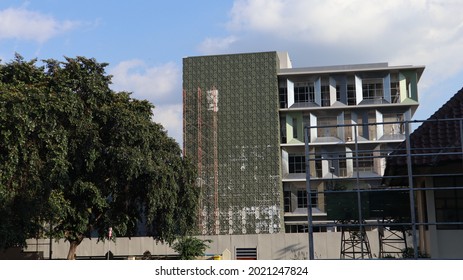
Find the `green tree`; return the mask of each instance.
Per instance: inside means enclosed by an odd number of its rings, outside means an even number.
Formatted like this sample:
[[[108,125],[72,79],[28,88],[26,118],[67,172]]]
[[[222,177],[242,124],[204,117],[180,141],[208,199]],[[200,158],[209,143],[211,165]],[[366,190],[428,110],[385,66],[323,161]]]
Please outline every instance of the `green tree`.
[[[135,236],[142,224],[149,235],[160,241],[171,243],[179,236],[189,235],[194,228],[198,191],[194,186],[195,170],[187,158],[182,157],[180,146],[168,136],[162,126],[152,121],[154,107],[147,101],[133,99],[128,92],[115,92],[110,89],[111,77],[105,74],[107,64],[83,57],[67,58],[65,62],[50,60],[43,61],[43,66],[36,66],[37,60],[26,61],[18,55],[14,61],[0,67],[0,208],[0,246],[24,245],[26,238],[35,236],[40,232],[45,232],[55,238],[63,238],[70,243],[68,259],[73,259],[77,248],[84,238],[96,233],[101,240],[106,237],[108,228],[112,227],[115,236]],[[51,223],[52,231],[47,232],[43,227],[47,223]]]
[[[186,236],[181,238],[173,244],[172,248],[178,253],[181,260],[193,260],[200,256],[204,256],[204,252],[209,246],[205,243],[211,243],[211,240],[202,240],[195,237]]]

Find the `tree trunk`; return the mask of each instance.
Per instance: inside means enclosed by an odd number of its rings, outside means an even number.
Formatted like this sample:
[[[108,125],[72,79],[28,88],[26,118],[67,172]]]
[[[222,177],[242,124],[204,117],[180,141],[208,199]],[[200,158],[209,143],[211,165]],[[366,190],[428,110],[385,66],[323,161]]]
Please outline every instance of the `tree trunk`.
[[[70,244],[70,246],[67,258],[69,260],[75,260],[76,256],[76,251],[79,244],[83,241],[84,237],[83,235],[79,235],[77,239],[73,240],[68,240]]]
[[[76,251],[77,247],[78,246],[80,242],[76,241],[69,241],[70,245],[67,258],[69,260],[75,260],[76,255]]]

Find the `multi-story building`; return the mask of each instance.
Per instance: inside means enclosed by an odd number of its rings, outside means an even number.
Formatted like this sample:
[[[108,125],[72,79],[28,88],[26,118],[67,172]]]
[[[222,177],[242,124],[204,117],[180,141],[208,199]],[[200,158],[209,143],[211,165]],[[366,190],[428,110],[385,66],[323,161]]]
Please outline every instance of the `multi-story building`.
[[[359,188],[369,189],[380,187],[386,155],[405,139],[406,121],[410,120],[418,106],[418,95],[417,84],[424,70],[424,66],[390,66],[386,63],[300,68],[292,68],[288,53],[272,52],[188,57],[183,59],[184,117],[184,153],[194,161],[198,168],[198,185],[202,191],[199,223],[203,234],[237,234],[306,232],[308,207],[310,204],[316,229],[320,231],[337,230],[332,221],[344,219],[337,214],[343,211],[327,204],[326,190]],[[307,145],[309,158],[306,165],[305,154]],[[308,199],[306,189],[308,184],[311,191]]]
[[[354,207],[348,208],[345,201],[339,201],[339,197],[332,196],[332,200],[328,201],[329,191],[364,189],[381,189],[381,180],[385,167],[385,156],[399,144],[405,140],[406,121],[410,120],[418,106],[417,83],[424,69],[424,66],[390,66],[385,63],[323,67],[297,68],[279,69],[278,74],[279,87],[282,177],[284,196],[285,233],[307,231],[307,205],[311,204],[315,230],[322,231],[337,229],[326,225],[335,222],[360,219],[356,209],[356,194],[346,192],[340,196],[351,198]],[[363,220],[372,218],[371,211],[374,207],[367,204],[370,199],[364,198]],[[310,175],[306,174],[306,157],[305,136],[309,136],[307,141]],[[310,180],[310,198],[306,199],[307,178]],[[307,127],[307,135],[303,132]]]

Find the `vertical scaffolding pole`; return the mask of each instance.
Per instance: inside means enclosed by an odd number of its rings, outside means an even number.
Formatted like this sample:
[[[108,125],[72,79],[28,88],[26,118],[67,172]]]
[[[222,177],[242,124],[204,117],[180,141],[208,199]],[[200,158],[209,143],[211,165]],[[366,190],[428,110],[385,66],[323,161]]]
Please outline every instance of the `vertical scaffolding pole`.
[[[410,125],[411,125],[410,121],[406,121],[405,124],[406,143],[407,161],[407,168],[409,188],[410,204],[411,223],[412,229],[413,246],[414,252],[414,259],[418,259],[418,248],[417,234],[415,214],[415,200],[413,186],[413,182],[412,163],[411,154],[410,131]]]
[[[203,219],[202,215],[203,207],[203,180],[202,175],[203,177],[202,170],[202,121],[201,112],[202,114],[201,105],[201,90],[198,86],[197,97],[197,153],[197,160],[198,184],[200,190],[199,207],[199,213],[198,217],[199,221],[198,222],[202,233],[204,230]]]
[[[308,221],[308,242],[309,260],[314,260],[314,253],[313,230],[312,207],[311,197],[310,174],[309,144],[310,136],[310,128],[304,126],[305,147],[306,181],[307,208],[308,213],[307,217]]]
[[[214,86],[212,90],[213,113],[212,111],[213,117],[213,154],[214,160],[213,158],[214,168],[214,212],[215,234],[219,234],[220,230],[219,216],[218,199],[218,146],[217,129],[217,125],[218,103],[217,105],[218,99],[218,92]]]
[[[357,199],[358,215],[359,225],[359,229],[361,241],[360,240],[361,255],[361,259],[365,258],[364,257],[364,240],[366,233],[364,230],[363,223],[362,208],[361,197],[360,188],[359,175],[360,177],[359,170],[359,156],[358,152],[359,148],[358,143],[358,132],[357,123],[354,127],[355,143],[355,158],[357,170],[356,175],[356,181]],[[369,129],[368,124],[367,126],[367,132]]]
[[[186,134],[186,91],[184,88],[182,93],[183,101],[183,121],[183,150],[182,148],[183,153],[183,157],[187,156],[186,155],[186,140],[185,142]]]
[[[460,128],[460,147],[461,149],[460,154],[462,157],[462,165],[463,163],[463,119],[461,119],[459,120]]]

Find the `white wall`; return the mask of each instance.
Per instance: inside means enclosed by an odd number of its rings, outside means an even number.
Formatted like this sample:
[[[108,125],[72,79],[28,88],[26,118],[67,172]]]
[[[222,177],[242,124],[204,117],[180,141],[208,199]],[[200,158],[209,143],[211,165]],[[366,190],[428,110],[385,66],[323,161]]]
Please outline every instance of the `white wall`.
[[[257,247],[258,259],[269,260],[279,260],[306,259],[308,255],[308,235],[305,233],[295,233],[287,234],[281,233],[275,234],[234,235],[199,236],[202,239],[211,239],[210,247],[205,253],[211,255],[220,254],[227,249],[231,252],[232,259],[235,259],[235,248],[253,248]],[[148,250],[153,255],[170,255],[175,253],[168,245],[159,243],[148,237],[137,237],[133,238],[117,238],[116,242],[111,242],[110,247],[112,253],[116,256],[128,256],[141,255]],[[314,254],[316,259],[340,259],[341,237],[341,232],[325,232],[323,233],[314,233]],[[77,257],[102,257],[108,252],[108,242],[99,242],[95,239],[86,239],[77,247]],[[24,251],[43,251],[45,260],[49,255],[49,240],[43,239],[36,240],[31,238],[28,242],[28,248]],[[59,242],[54,242],[52,247],[53,251],[52,255],[54,259],[62,259],[66,258],[69,247],[69,243],[61,241]],[[377,258],[379,254],[378,238],[376,230],[368,233],[373,258]]]

